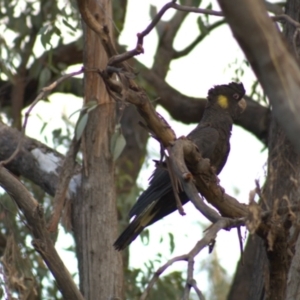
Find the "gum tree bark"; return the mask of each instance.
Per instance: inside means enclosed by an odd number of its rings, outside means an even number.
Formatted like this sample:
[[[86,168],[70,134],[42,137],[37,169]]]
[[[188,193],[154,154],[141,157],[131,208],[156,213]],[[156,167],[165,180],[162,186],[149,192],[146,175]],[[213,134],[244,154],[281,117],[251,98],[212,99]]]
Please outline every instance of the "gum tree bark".
[[[245,265],[239,262],[234,280],[229,294],[227,299],[231,300],[240,299],[242,293],[244,299],[298,299],[300,278],[299,273],[299,230],[297,225],[300,215],[298,211],[294,214],[286,215],[281,217],[274,215],[272,222],[274,222],[272,229],[268,237],[268,244],[259,238],[249,238],[245,251]],[[276,206],[280,207],[290,205],[299,205],[300,191],[298,184],[300,177],[300,156],[282,128],[273,113],[272,115],[269,132],[268,142],[269,155],[267,180],[264,188],[263,197],[264,197],[263,206],[267,207],[272,210]],[[300,20],[300,2],[297,0],[288,0],[286,7],[286,13],[299,23]],[[287,39],[289,48],[292,49],[295,31],[295,27],[289,23],[284,23],[284,34]],[[297,51],[299,51],[299,45],[297,45]]]
[[[99,38],[96,34],[83,24],[84,30],[84,66],[86,70],[84,82],[85,103],[96,100],[100,105],[89,114],[89,119],[82,138],[83,158],[82,183],[73,207],[73,224],[76,242],[80,277],[80,288],[86,300],[121,298],[122,288],[122,263],[121,254],[115,251],[112,246],[113,242],[117,235],[117,218],[115,184],[114,177],[114,163],[110,148],[110,141],[116,125],[116,104],[107,93],[104,83],[96,72],[88,72],[94,68],[103,69],[107,64],[107,57]],[[112,18],[111,11],[111,1],[107,0],[96,1],[88,0],[89,7],[101,24],[107,24],[111,31]]]

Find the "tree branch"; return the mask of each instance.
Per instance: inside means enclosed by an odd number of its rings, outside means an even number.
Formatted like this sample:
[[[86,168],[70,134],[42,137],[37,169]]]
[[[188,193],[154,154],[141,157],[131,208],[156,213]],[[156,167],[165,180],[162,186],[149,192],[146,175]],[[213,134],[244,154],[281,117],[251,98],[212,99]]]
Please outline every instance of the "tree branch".
[[[168,261],[156,271],[145,290],[139,300],[145,300],[148,296],[155,283],[157,282],[162,273],[174,263],[180,261],[187,261],[188,263],[187,273],[188,273],[185,290],[184,291],[183,299],[189,299],[190,288],[193,287],[196,291],[199,291],[195,283],[193,276],[193,271],[194,259],[205,247],[210,245],[215,239],[218,232],[222,229],[230,229],[234,227],[243,225],[243,219],[235,220],[223,218],[221,218],[211,226],[207,230],[204,236],[194,247],[189,253],[172,258]],[[201,299],[200,295],[198,299]]]
[[[211,31],[220,26],[226,23],[224,19],[219,21],[218,21],[210,25],[206,28],[205,32],[201,32],[199,36],[189,45],[184,49],[179,51],[174,50],[172,57],[173,59],[177,59],[184,56],[188,55],[204,38],[208,36]]]
[[[14,200],[24,215],[34,238],[32,242],[33,246],[40,254],[56,280],[59,289],[65,299],[74,299],[83,300],[83,297],[75,284],[70,274],[64,265],[57,252],[52,242],[46,227],[46,225],[43,214],[43,209],[31,195],[22,183],[10,173],[2,166],[0,166],[0,184],[5,190]]]
[[[208,159],[203,159],[192,141],[182,138],[175,141],[171,148],[169,146],[170,155],[176,174],[180,181],[185,192],[196,207],[207,219],[214,223],[218,221],[221,218],[217,212],[204,204],[203,200],[198,196],[198,191],[205,197],[207,201],[217,209],[223,217],[235,218],[246,217],[248,214],[248,209],[246,205],[240,203],[234,198],[224,193],[224,189],[219,185],[219,181],[211,167]],[[192,183],[192,179],[196,184]]]
[[[20,150],[18,154],[6,167],[13,173],[24,176],[26,178],[39,186],[50,195],[54,196],[58,183],[58,174],[60,173],[64,158],[64,156],[51,148],[35,140],[25,136]],[[18,144],[21,137],[21,133],[15,129],[11,128],[0,122],[0,160],[4,160],[11,156]],[[80,169],[81,168],[77,165],[75,174],[70,185],[70,189],[69,191],[71,194],[76,192],[78,178]]]

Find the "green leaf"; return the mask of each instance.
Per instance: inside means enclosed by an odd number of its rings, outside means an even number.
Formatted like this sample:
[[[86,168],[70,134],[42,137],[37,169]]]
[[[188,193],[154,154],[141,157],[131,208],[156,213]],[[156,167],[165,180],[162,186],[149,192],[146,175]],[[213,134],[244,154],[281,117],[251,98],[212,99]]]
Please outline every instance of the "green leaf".
[[[76,114],[76,113],[81,112],[86,110],[86,107],[83,107],[73,112],[69,117],[70,118]]]
[[[206,24],[209,24],[209,14],[205,14],[204,16],[206,21]],[[210,2],[205,9],[210,10],[212,10],[212,3]]]
[[[174,237],[172,233],[169,233],[170,243],[170,254],[172,254],[175,248],[175,246]]]
[[[202,0],[193,0],[192,2],[192,6],[197,7],[199,7],[200,3],[201,5]]]
[[[98,107],[98,102],[94,100],[90,101],[86,104],[87,111],[88,113],[92,111],[97,107]]]
[[[111,152],[113,156],[113,160],[116,161],[122,152],[126,144],[126,141],[123,135],[120,131],[117,131],[112,135],[111,140]]]
[[[192,5],[190,6],[197,7],[198,7],[202,1],[203,0],[193,0],[192,3]],[[181,0],[178,2],[182,5],[186,5],[186,0]]]
[[[212,8],[212,3],[210,2],[205,9],[207,9],[211,10]]]
[[[86,104],[86,105],[79,109],[73,112],[69,117],[70,118],[74,115],[79,112],[83,112],[86,111],[88,113],[95,109],[98,105],[98,103],[94,100],[90,101]]]
[[[49,68],[48,67],[44,67],[46,68],[43,68],[40,74],[39,79],[39,89],[40,89],[46,86],[48,83],[51,77],[51,72]]]
[[[149,230],[147,229],[145,229],[145,231],[144,229],[140,235],[140,239],[141,237],[142,242],[144,245],[148,245],[150,240],[149,234]]]
[[[60,73],[59,69],[56,68],[52,63],[52,62],[48,64],[49,68],[52,72],[56,74],[60,74]],[[51,53],[52,55],[52,50]]]
[[[207,33],[208,29],[207,31],[207,28],[204,23],[201,17],[198,17],[197,21],[198,25],[198,27],[201,33],[203,34]]]
[[[70,29],[74,32],[76,32],[76,28],[71,25],[71,24],[66,21],[68,20],[63,19],[62,21],[64,25]]]
[[[50,42],[52,35],[52,31],[49,30],[47,31],[43,34],[42,34],[41,38],[41,42],[44,48],[46,48],[47,45],[51,45]]]
[[[61,31],[58,27],[54,26],[53,31],[54,33],[60,37],[61,35]]]
[[[39,34],[43,35],[48,29],[49,25],[50,24],[47,24],[43,26],[42,27],[39,31]]]
[[[75,134],[75,136],[76,138],[78,142],[79,140],[80,139],[87,124],[88,118],[88,113],[85,113],[81,115],[76,125]]]

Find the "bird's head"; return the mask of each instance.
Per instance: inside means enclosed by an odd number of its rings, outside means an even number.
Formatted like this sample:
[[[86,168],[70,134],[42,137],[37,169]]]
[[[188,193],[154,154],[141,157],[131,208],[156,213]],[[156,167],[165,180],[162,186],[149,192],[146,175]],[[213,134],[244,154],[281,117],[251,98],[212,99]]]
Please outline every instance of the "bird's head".
[[[245,99],[242,97],[245,95],[245,91],[244,87],[242,83],[237,83],[233,82],[226,85],[219,85],[209,90],[208,95],[208,102],[207,107],[212,106],[217,109],[222,109],[227,113],[234,119],[238,117],[245,109],[247,105]]]

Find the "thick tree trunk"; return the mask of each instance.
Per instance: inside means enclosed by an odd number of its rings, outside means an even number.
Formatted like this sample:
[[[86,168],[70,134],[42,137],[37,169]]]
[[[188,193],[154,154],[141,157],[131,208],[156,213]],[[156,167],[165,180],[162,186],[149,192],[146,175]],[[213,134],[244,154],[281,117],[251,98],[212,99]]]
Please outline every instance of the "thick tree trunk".
[[[272,220],[272,231],[268,236],[269,245],[261,240],[260,242],[250,239],[247,244],[245,251],[245,259],[251,260],[244,265],[239,263],[229,296],[228,300],[240,299],[242,294],[244,299],[268,299],[272,300],[277,299],[300,299],[299,294],[300,279],[299,264],[299,231],[297,224],[300,216],[299,212],[296,212],[295,218],[289,214],[281,217],[275,214]],[[264,207],[268,206],[271,210],[277,207],[299,204],[300,194],[299,184],[300,178],[300,156],[288,139],[280,126],[272,116],[270,127],[268,149],[269,147],[268,176],[264,191]],[[299,23],[300,11],[300,0],[287,0],[286,13]],[[293,42],[295,29],[292,24],[286,22],[284,33],[288,40],[289,45],[291,50]],[[272,250],[268,248],[272,245]]]
[[[241,261],[239,262],[233,282],[229,293],[227,299],[230,300],[241,300],[239,299],[248,300],[263,300],[264,292],[264,276],[266,269],[267,264],[267,260],[266,253],[263,240],[256,236],[249,238],[247,244],[244,255],[244,263]]]
[[[121,254],[115,251],[112,246],[113,242],[117,235],[117,221],[116,198],[114,176],[114,164],[110,148],[110,142],[116,123],[115,119],[116,109],[115,103],[109,96],[106,91],[105,85],[98,74],[89,70],[106,68],[107,58],[98,36],[84,25],[84,65],[86,70],[84,83],[85,103],[96,100],[100,105],[89,114],[89,119],[84,133],[82,145],[83,153],[82,185],[74,204],[73,220],[77,249],[80,278],[80,288],[86,300],[106,300],[121,297],[122,289],[122,263]],[[102,25],[106,25],[111,29],[112,18],[111,11],[111,2],[107,0],[96,1],[89,0],[89,8]]]

